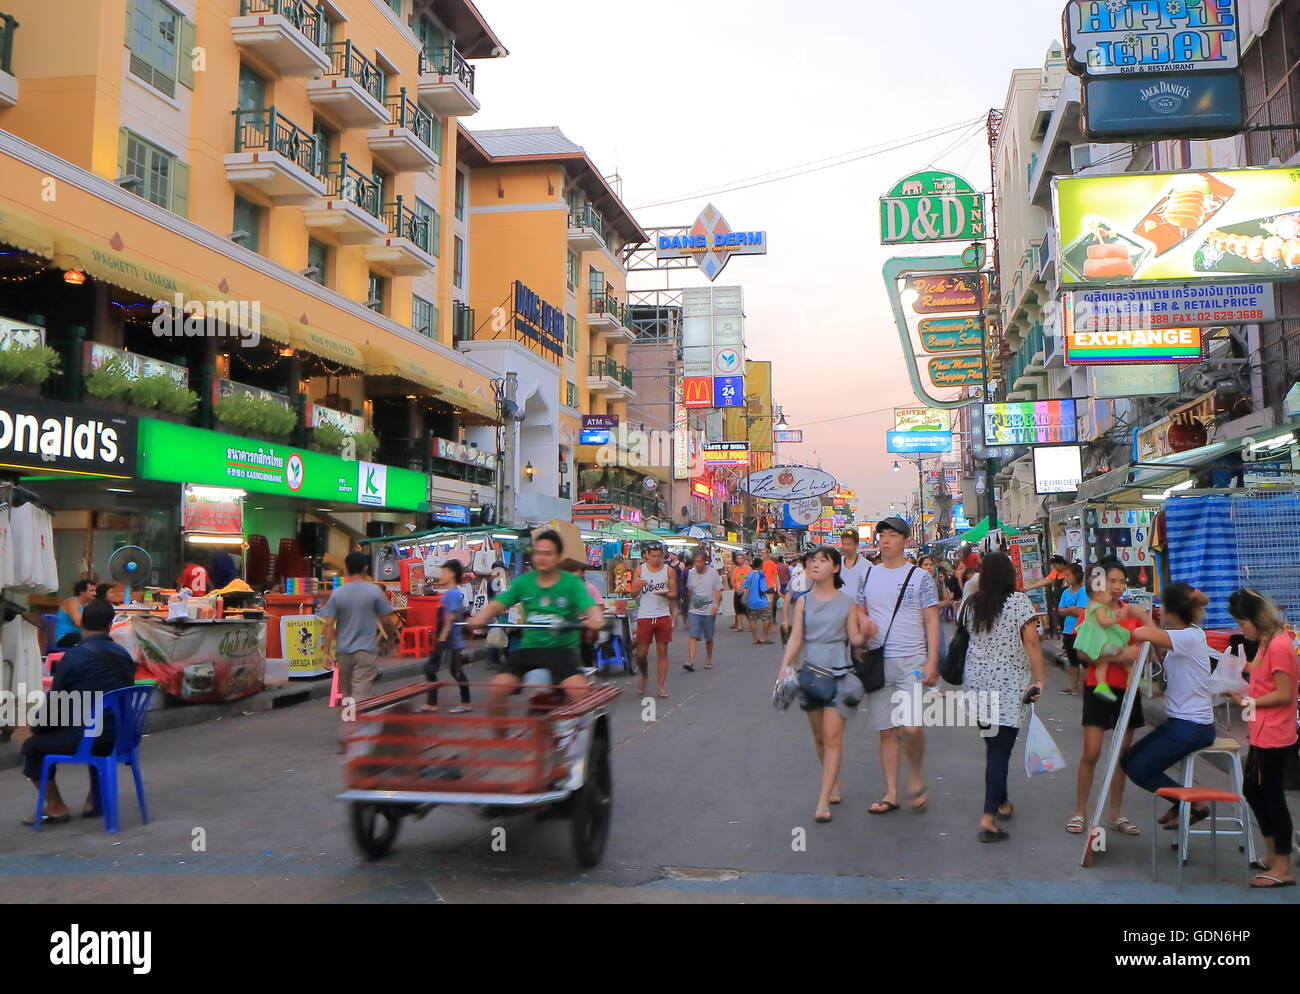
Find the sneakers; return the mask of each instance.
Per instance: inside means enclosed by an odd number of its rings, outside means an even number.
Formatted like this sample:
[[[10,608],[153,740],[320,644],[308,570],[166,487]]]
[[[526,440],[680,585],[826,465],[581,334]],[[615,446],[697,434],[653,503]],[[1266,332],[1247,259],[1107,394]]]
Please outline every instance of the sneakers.
[[[1099,697],[1109,702],[1115,702],[1118,698],[1112,689],[1104,682],[1098,682],[1094,689],[1094,693]]]

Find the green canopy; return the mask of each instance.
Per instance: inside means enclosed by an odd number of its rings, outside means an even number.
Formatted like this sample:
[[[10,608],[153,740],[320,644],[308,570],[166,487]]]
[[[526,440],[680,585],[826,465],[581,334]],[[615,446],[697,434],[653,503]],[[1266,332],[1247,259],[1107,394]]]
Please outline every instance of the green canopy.
[[[612,523],[601,530],[620,541],[635,541],[639,542],[660,541],[665,537],[628,524]]]
[[[987,517],[968,531],[958,536],[963,542],[976,543],[987,537],[992,521]],[[1005,536],[1012,538],[1020,536],[1023,532],[1005,523],[999,523],[999,528]]]

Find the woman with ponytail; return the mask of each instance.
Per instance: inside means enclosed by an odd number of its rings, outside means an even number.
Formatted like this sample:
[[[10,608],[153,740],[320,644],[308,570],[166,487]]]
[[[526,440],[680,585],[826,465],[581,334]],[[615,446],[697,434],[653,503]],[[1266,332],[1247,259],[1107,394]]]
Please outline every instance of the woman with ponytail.
[[[1167,720],[1127,750],[1121,758],[1121,766],[1131,781],[1148,792],[1155,793],[1159,788],[1183,786],[1164,772],[1187,756],[1212,744],[1216,737],[1213,713],[1213,696],[1209,689],[1211,669],[1209,652],[1204,631],[1199,626],[1209,598],[1185,583],[1176,583],[1165,589],[1163,601],[1164,628],[1153,627],[1148,618],[1133,634],[1133,643],[1146,643],[1165,651],[1164,668],[1167,678],[1165,698]],[[1176,827],[1180,805],[1175,804],[1160,820],[1161,825],[1171,829]],[[1209,808],[1193,808],[1190,820],[1194,823],[1209,815]]]

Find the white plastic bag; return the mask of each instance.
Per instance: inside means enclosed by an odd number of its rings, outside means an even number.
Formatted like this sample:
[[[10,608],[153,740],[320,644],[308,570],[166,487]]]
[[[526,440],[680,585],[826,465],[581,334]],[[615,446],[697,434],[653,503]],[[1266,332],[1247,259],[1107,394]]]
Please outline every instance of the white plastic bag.
[[[1031,778],[1038,774],[1057,772],[1066,768],[1066,763],[1061,753],[1042,722],[1037,718],[1035,710],[1031,709],[1030,720],[1025,751],[1025,767],[1027,776]]]
[[[1213,697],[1233,692],[1242,696],[1249,696],[1249,682],[1244,678],[1243,671],[1247,661],[1243,655],[1224,653],[1207,681],[1207,688]]]

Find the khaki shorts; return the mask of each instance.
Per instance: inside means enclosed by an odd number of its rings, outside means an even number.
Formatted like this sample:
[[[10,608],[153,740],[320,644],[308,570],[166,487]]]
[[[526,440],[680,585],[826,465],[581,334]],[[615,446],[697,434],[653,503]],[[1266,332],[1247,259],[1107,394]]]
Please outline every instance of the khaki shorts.
[[[369,651],[360,651],[349,653],[339,652],[336,657],[339,674],[339,693],[345,701],[350,698],[357,702],[363,701],[373,696],[373,687],[379,676],[378,653]]]
[[[881,689],[866,695],[866,704],[872,728],[878,732],[900,727],[917,727],[921,725],[921,700],[926,688],[914,675],[914,671],[925,669],[928,660],[925,655],[898,657],[887,657],[884,664],[885,674],[885,684]]]

